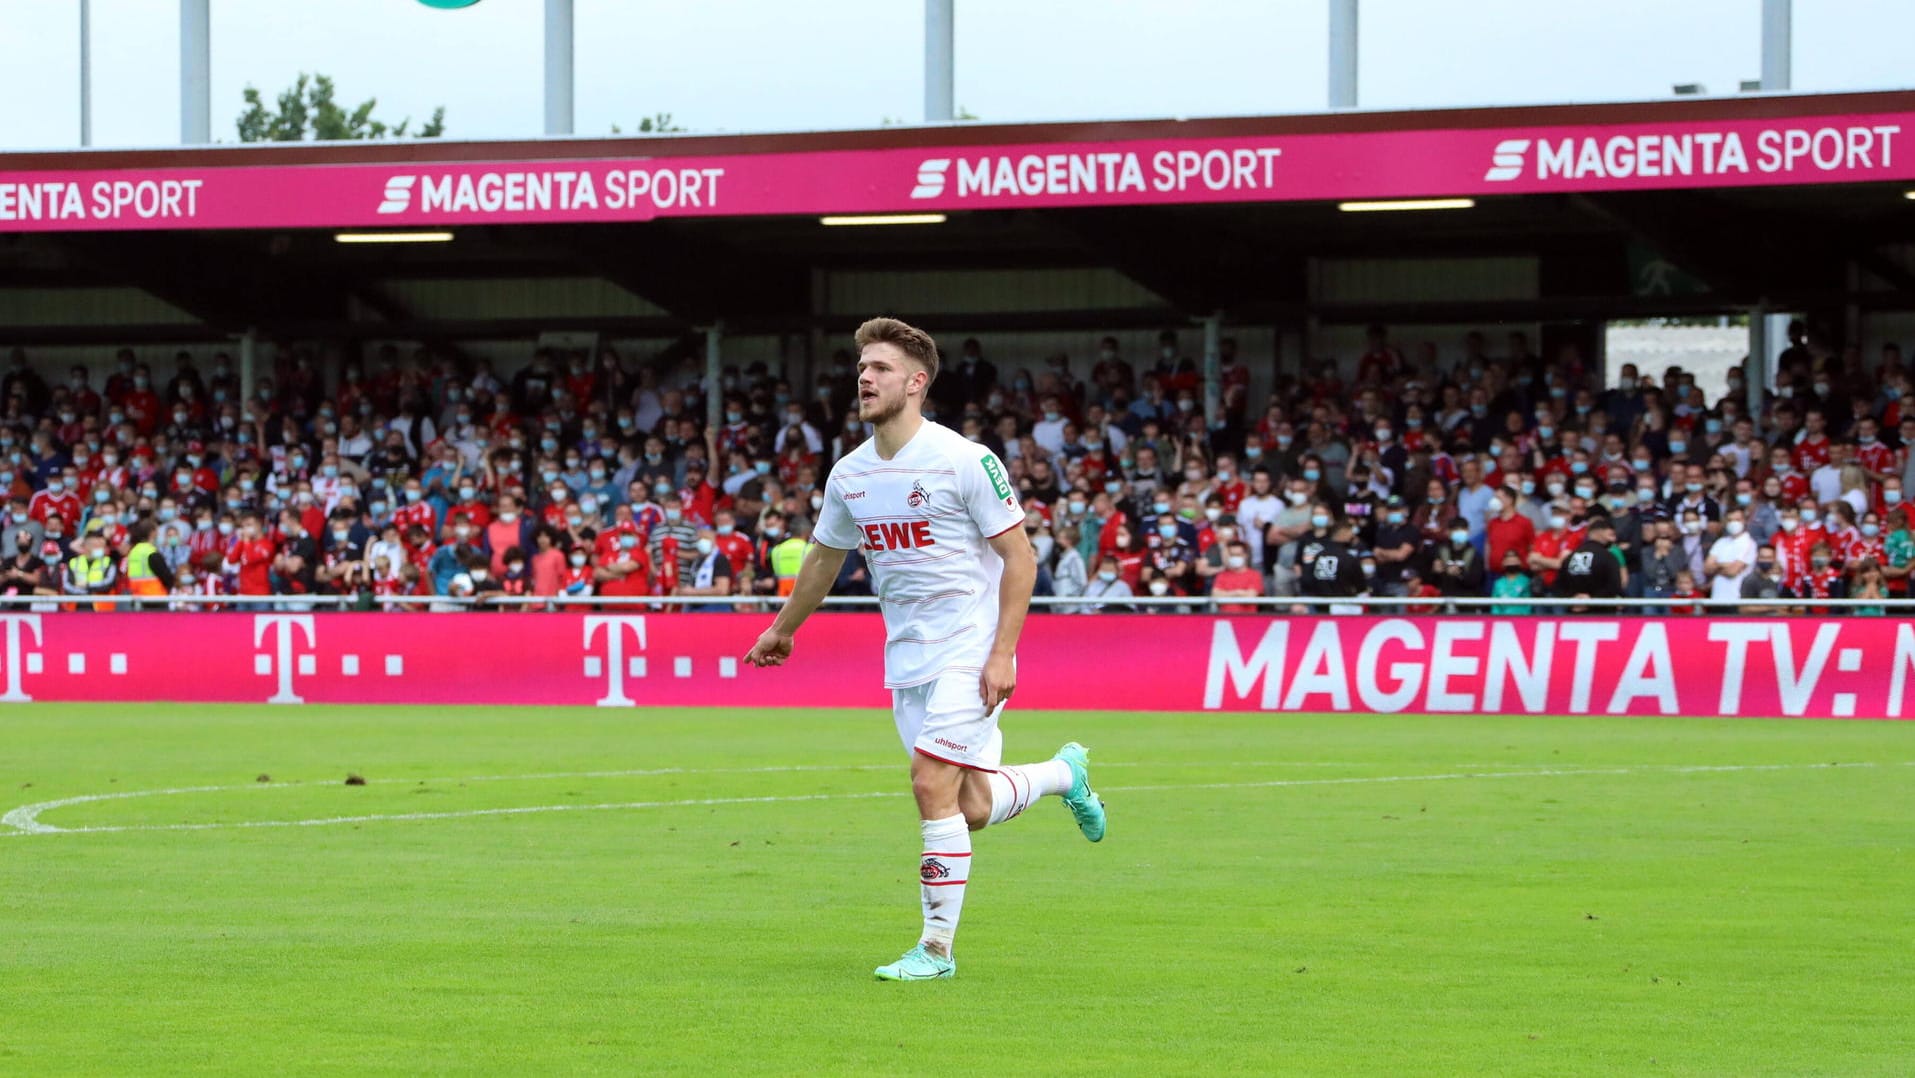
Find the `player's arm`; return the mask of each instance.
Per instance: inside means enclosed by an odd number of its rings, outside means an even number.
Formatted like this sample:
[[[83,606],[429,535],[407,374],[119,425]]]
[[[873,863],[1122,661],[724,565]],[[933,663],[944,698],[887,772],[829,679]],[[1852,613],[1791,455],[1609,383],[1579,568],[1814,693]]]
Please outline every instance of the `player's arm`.
[[[849,550],[828,546],[814,541],[808,548],[792,592],[774,620],[745,657],[747,662],[761,667],[780,665],[789,657],[795,632],[820,605],[835,581]]]
[[[1015,526],[987,540],[1002,561],[999,591],[999,617],[994,643],[982,674],[980,690],[987,711],[994,709],[1011,694],[1016,682],[1014,659],[1016,648],[1028,611],[1037,573],[1035,556],[1027,534],[1021,526]]]

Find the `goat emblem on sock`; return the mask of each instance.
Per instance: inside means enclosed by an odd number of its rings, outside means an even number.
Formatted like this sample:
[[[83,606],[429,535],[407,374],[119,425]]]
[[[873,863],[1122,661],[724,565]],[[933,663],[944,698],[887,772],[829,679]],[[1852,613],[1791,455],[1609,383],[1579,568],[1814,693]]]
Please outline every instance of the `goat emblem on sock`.
[[[933,857],[925,857],[921,863],[921,878],[926,881],[943,879],[947,878],[952,874],[950,868],[942,862]]]

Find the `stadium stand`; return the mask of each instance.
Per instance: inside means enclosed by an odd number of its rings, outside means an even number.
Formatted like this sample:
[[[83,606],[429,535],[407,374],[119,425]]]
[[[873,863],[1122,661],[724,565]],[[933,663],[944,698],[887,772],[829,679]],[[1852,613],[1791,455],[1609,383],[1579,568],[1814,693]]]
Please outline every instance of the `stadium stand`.
[[[1427,598],[1496,597],[1507,614],[1539,609],[1526,599],[1614,594],[1668,601],[1650,612],[1689,613],[1747,598],[1904,598],[1915,544],[1904,503],[1915,421],[1901,406],[1910,381],[1895,345],[1870,364],[1853,348],[1838,353],[1796,325],[1760,415],[1746,414],[1739,371],[1713,402],[1684,370],[1623,371],[1606,387],[1572,347],[1542,358],[1519,332],[1496,355],[1472,332],[1454,363],[1437,364],[1435,342],[1418,342],[1414,361],[1378,325],[1363,355],[1276,377],[1270,398],[1253,407],[1247,359],[1223,342],[1221,424],[1206,428],[1198,365],[1172,330],[1151,357],[1124,355],[1108,337],[1089,356],[1055,355],[1039,369],[998,369],[977,339],[953,342],[929,412],[1003,456],[1028,508],[1027,527],[1041,559],[1040,595],[1080,598],[1079,612],[1120,609],[1135,595],[1190,599],[1152,610],[1228,610],[1255,596]],[[806,395],[760,364],[725,370],[722,425],[705,429],[704,385],[661,386],[606,347],[595,355],[543,348],[507,377],[423,349],[346,362],[331,385],[310,350],[292,348],[245,401],[229,356],[178,352],[162,372],[127,348],[98,387],[84,367],[47,372],[16,348],[0,381],[0,481],[7,493],[0,540],[4,592],[53,610],[105,585],[85,578],[85,540],[102,534],[116,565],[111,588],[129,590],[126,560],[147,520],[172,594],[273,596],[409,609],[486,607],[498,600],[664,595],[775,596],[774,547],[805,531],[830,464],[866,435],[852,413],[848,354]],[[838,590],[869,594],[854,555]],[[1593,578],[1583,553],[1614,558],[1617,572]]]

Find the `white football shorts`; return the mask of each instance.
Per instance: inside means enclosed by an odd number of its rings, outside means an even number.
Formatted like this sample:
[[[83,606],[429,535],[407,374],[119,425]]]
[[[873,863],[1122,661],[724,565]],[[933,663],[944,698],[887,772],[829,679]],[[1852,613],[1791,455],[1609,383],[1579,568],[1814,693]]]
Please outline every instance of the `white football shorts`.
[[[953,670],[921,685],[893,690],[895,722],[905,749],[974,770],[996,771],[1002,759],[1002,736],[997,724],[1005,704],[987,713],[979,691],[979,673],[974,670]]]

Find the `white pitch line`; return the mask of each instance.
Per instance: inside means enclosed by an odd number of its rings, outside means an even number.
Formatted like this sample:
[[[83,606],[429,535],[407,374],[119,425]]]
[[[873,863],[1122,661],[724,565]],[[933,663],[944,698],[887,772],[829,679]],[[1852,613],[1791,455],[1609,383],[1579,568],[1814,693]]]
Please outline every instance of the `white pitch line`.
[[[545,781],[581,778],[609,778],[675,775],[755,774],[853,771],[894,771],[908,769],[908,763],[845,765],[840,764],[705,768],[663,768],[419,778],[380,778],[368,780],[368,785],[438,785],[460,783],[518,781]],[[83,795],[20,806],[0,817],[0,826],[12,829],[0,832],[0,838],[15,834],[41,834],[83,830],[55,827],[38,822],[38,816],[50,810],[77,805],[137,798],[203,793],[320,787],[320,781],[296,781],[184,787]],[[1362,767],[1367,763],[1327,761],[1241,761],[1230,764],[1235,767]],[[1168,762],[1121,761],[1099,764],[1099,768],[1150,766],[1155,767],[1216,767],[1211,761]],[[1532,767],[1537,765],[1493,763],[1461,765],[1469,767]],[[326,780],[323,785],[335,785],[337,780]]]
[[[39,811],[74,804],[181,793],[262,788],[257,786],[183,788],[81,796],[22,807],[7,814],[0,822],[15,827],[14,835],[81,834],[269,828],[315,827],[365,823],[455,819],[560,812],[605,811],[905,797],[906,791],[888,791],[525,806],[434,812],[356,815],[307,819],[138,825],[118,825],[60,828],[41,823],[35,818]],[[1650,765],[1487,772],[1465,771],[1418,775],[1372,776],[1184,784],[1165,784],[1107,787],[1103,792],[1118,793],[1205,789],[1239,789],[1450,781],[1479,779],[1676,773],[1758,772],[1792,770],[1827,770],[1884,766],[1871,761],[1845,764],[1685,765]],[[1915,766],[1914,760],[1885,766]],[[787,770],[772,768],[735,770]]]

